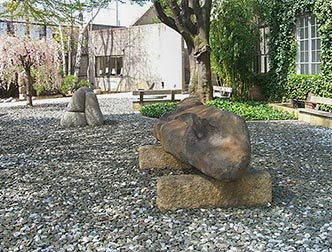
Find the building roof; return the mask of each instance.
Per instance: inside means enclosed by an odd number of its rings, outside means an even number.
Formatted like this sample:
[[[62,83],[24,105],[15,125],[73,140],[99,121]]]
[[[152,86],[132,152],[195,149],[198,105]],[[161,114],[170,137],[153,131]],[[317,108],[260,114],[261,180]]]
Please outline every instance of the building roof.
[[[132,25],[134,26],[150,24],[158,23],[159,21],[156,11],[153,5],[141,16],[141,17],[137,19],[137,21]]]

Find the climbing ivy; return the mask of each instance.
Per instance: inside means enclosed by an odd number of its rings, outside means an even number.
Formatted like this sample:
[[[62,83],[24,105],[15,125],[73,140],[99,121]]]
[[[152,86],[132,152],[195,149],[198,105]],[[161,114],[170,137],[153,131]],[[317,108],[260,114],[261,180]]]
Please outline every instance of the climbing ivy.
[[[296,52],[295,31],[296,19],[297,15],[308,13],[312,13],[317,17],[319,28],[319,33],[322,41],[321,56],[321,77],[323,81],[317,82],[318,88],[315,88],[318,94],[327,97],[332,97],[332,0],[272,0],[271,5],[271,14],[266,16],[266,22],[270,28],[270,45],[269,43],[270,53],[271,81],[267,87],[270,99],[275,100],[280,100],[283,98],[289,99],[287,91],[289,91],[288,85],[292,83],[295,71],[295,60]]]
[[[319,22],[319,33],[321,38],[322,44],[321,51],[322,49],[321,56],[321,74],[323,79],[320,90],[320,95],[327,97],[332,97],[332,0],[316,0],[314,11],[317,18]]]

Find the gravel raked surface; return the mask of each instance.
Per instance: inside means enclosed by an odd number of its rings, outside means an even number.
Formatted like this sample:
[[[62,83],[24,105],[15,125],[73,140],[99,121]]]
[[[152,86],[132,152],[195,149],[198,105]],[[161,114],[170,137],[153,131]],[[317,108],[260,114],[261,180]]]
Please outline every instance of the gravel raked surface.
[[[189,251],[332,251],[332,130],[295,121],[273,122],[248,122],[252,144],[252,166],[258,169],[267,169],[273,177],[273,203],[262,207],[244,208],[181,210],[174,212],[160,212],[155,205],[157,172],[143,172],[138,170],[138,146],[157,143],[152,134],[152,125],[156,121],[131,112],[131,100],[122,98],[104,98],[100,95],[99,100],[106,122],[105,126],[67,129],[58,126],[66,104],[47,104],[29,108],[17,107],[0,109],[0,251]]]

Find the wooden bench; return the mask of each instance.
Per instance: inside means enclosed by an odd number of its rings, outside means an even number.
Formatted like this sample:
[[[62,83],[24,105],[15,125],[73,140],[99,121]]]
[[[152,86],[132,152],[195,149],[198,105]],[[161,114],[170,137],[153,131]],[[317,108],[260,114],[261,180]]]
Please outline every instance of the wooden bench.
[[[213,97],[215,97],[227,99],[231,98],[232,93],[232,89],[231,87],[221,86],[213,86]]]
[[[166,90],[163,89],[159,90],[140,90],[134,91],[132,92],[133,96],[138,96],[138,99],[133,101],[133,110],[138,111],[142,106],[155,103],[162,102],[173,102],[180,101],[180,99],[176,99],[175,96],[177,94],[182,94],[182,90]]]
[[[312,93],[309,93],[306,100],[304,101],[305,103],[305,108],[302,108],[298,109],[299,113],[299,120],[318,125],[332,128],[332,113],[324,111],[319,110],[321,104],[322,105],[332,105],[332,98],[328,98],[317,96]]]

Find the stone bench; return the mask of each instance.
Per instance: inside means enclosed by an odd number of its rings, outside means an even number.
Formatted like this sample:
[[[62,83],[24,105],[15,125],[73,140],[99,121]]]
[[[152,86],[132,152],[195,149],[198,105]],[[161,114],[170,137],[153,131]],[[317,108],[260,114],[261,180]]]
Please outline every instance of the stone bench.
[[[332,113],[324,111],[319,110],[321,104],[322,105],[332,105],[332,98],[328,98],[317,96],[311,93],[309,93],[307,98],[305,101],[305,108],[302,108],[298,109],[298,119],[301,121],[307,122],[313,124],[322,126],[332,128]]]
[[[226,99],[230,99],[232,94],[232,89],[231,87],[221,86],[213,86],[213,97],[223,98]]]
[[[182,90],[170,90],[163,89],[159,90],[141,90],[133,91],[132,94],[134,96],[138,96],[136,100],[133,101],[133,108],[135,111],[139,111],[141,107],[147,105],[155,103],[164,102],[173,102],[180,101],[180,99],[176,99],[175,96],[177,94],[182,94]],[[171,96],[168,98],[166,97]]]

